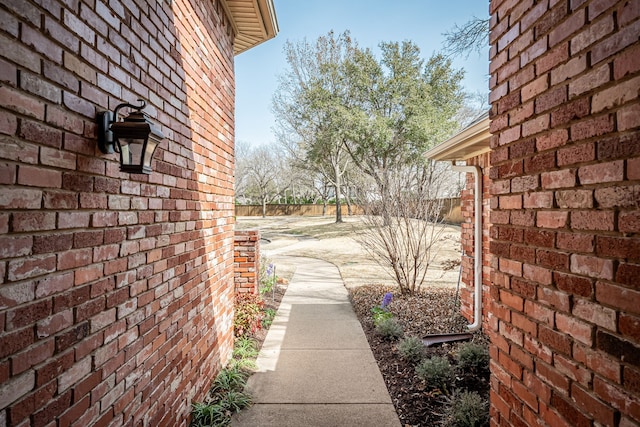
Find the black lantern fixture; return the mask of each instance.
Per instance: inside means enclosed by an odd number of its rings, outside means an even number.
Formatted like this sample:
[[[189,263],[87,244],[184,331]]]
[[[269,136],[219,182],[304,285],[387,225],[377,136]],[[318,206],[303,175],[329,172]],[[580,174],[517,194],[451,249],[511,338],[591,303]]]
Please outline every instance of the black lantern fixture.
[[[159,127],[149,120],[146,114],[141,111],[146,105],[145,101],[138,99],[143,105],[137,106],[126,103],[118,105],[113,112],[109,111],[100,112],[97,117],[98,125],[98,145],[100,150],[106,154],[118,152],[120,156],[120,171],[139,174],[151,174],[151,163],[156,147],[162,142],[164,136]],[[122,120],[117,122],[117,114],[120,109],[126,107],[135,110]]]

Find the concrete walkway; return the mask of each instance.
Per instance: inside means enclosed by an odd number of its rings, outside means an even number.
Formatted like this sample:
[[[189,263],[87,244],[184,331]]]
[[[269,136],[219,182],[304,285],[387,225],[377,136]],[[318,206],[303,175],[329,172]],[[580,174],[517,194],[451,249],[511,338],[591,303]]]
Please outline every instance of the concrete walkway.
[[[310,258],[297,258],[297,267],[257,360],[258,372],[249,377],[248,388],[255,403],[232,418],[232,426],[296,426],[401,426],[387,390],[363,331],[348,299],[348,294],[336,267],[330,263]]]

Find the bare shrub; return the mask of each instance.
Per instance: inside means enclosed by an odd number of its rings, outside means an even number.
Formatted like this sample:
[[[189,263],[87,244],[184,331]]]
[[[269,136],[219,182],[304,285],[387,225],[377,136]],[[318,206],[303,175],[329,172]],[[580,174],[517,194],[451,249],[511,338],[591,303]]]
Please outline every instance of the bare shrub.
[[[402,294],[412,294],[419,291],[425,280],[426,275],[437,253],[445,228],[443,222],[443,200],[437,197],[443,193],[442,187],[446,182],[446,170],[440,166],[432,163],[426,163],[417,166],[407,167],[389,173],[382,195],[372,195],[362,202],[365,214],[366,229],[359,237],[359,241],[363,246],[378,262],[381,266],[387,268],[400,288]]]

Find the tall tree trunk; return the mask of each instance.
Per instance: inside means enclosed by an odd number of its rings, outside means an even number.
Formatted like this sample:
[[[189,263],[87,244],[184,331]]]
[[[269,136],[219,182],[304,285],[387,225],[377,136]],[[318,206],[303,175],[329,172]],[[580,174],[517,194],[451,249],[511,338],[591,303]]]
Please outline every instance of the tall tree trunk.
[[[266,216],[266,198],[263,198],[262,201],[262,217],[265,218]]]
[[[351,216],[353,215],[352,209],[351,196],[351,188],[352,187],[348,186],[346,188],[346,200],[348,211],[348,215]]]
[[[337,175],[336,178],[335,192],[336,202],[336,223],[341,223],[343,222],[341,209],[341,180],[339,175]]]

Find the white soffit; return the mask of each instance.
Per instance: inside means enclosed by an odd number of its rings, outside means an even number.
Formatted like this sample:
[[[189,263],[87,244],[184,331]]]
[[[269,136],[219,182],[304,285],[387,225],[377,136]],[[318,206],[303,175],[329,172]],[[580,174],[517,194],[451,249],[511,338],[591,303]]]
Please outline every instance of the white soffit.
[[[444,142],[432,148],[425,153],[425,158],[441,161],[446,161],[465,160],[490,151],[490,135],[489,127],[490,121],[487,112],[474,121],[474,122],[458,133]]]
[[[222,0],[222,3],[228,15],[230,16],[235,33],[234,51],[234,55],[237,55],[256,46],[261,43],[275,37],[279,31],[273,0]]]

